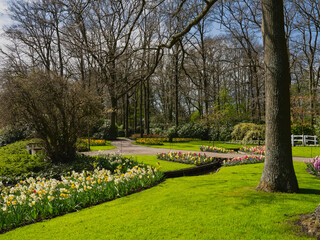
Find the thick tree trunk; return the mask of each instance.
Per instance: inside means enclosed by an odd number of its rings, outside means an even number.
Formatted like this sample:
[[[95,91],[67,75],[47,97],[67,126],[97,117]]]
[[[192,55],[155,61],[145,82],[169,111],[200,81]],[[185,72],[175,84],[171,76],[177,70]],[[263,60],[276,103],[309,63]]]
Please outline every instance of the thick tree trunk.
[[[261,179],[257,189],[269,192],[299,192],[298,185],[293,166],[291,145],[290,140],[290,94],[289,90],[290,80],[289,63],[285,37],[284,26],[283,1],[275,0],[262,0],[263,22],[264,58],[266,66],[266,154],[266,158]]]

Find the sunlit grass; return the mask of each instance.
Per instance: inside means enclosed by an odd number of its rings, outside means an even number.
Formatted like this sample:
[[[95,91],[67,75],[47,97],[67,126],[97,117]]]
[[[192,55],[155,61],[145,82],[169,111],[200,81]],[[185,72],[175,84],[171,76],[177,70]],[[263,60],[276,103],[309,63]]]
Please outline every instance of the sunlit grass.
[[[263,164],[246,165],[224,168],[215,174],[192,177],[185,177],[170,179],[153,188],[126,197],[50,220],[20,228],[2,235],[0,235],[0,239],[113,239],[262,239],[309,239],[294,232],[299,229],[289,223],[300,214],[311,212],[315,209],[320,200],[320,180],[306,173],[304,164],[300,162],[294,162],[295,168],[301,191],[299,194],[271,193],[259,192],[255,190],[261,176]]]

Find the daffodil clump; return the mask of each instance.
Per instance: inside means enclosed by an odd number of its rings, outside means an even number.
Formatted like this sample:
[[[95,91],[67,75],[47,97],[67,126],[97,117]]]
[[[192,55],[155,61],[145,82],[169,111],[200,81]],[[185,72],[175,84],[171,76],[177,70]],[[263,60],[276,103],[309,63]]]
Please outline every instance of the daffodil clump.
[[[261,155],[265,155],[265,146],[258,146],[254,147],[241,147],[239,151],[240,151],[252,154]]]
[[[135,141],[140,144],[153,145],[163,145],[163,138],[139,138]]]
[[[90,139],[90,145],[93,146],[105,146],[107,142],[105,141],[107,140],[99,139]],[[82,139],[88,144],[89,144],[89,139]]]
[[[235,158],[225,161],[224,161],[223,165],[226,166],[244,165],[245,164],[263,163],[265,159],[265,156],[262,155],[258,156],[247,156],[247,155],[243,157],[239,157]]]
[[[199,147],[201,151],[213,152],[218,153],[232,153],[235,151],[223,148],[216,147],[210,146],[201,146]]]
[[[176,162],[188,164],[200,165],[216,161],[217,160],[213,157],[206,156],[205,154],[189,153],[173,152],[169,152],[171,153],[161,153],[157,154],[157,158],[160,160],[163,160]]]
[[[196,140],[200,140],[199,139],[189,138],[172,138],[171,141],[173,143],[177,143],[188,142]],[[170,138],[164,138],[164,142],[170,142]]]
[[[120,161],[115,170],[111,171],[106,169],[97,167],[93,172],[85,171],[80,173],[73,171],[69,175],[61,177],[61,180],[40,178],[29,178],[24,180],[13,186],[4,186],[0,181],[0,231],[1,231],[46,218],[58,215],[62,213],[78,210],[84,207],[123,196],[138,189],[150,186],[162,179],[163,175],[157,168],[139,164],[130,168],[125,167],[122,160],[117,159],[116,161]],[[129,164],[133,164],[131,159],[127,159]]]

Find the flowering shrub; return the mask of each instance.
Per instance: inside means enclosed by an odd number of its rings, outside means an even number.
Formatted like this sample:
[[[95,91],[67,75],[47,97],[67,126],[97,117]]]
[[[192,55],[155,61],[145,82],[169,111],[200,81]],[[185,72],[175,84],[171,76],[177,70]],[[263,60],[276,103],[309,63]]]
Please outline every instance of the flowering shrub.
[[[264,162],[265,158],[265,156],[247,156],[247,155],[243,157],[234,158],[226,161],[224,161],[224,166],[244,165],[245,164],[261,163]]]
[[[320,156],[316,156],[315,158],[309,160],[308,163],[306,160],[305,162],[308,168],[311,172],[317,176],[320,176]]]
[[[175,152],[172,152],[168,153],[161,153],[157,154],[157,158],[160,160],[172,161],[177,162],[188,164],[201,165],[215,161],[217,160],[213,157],[206,156],[205,154],[201,155],[199,152],[199,154],[193,153],[187,153]]]
[[[213,152],[220,153],[230,153],[234,152],[233,150],[229,150],[227,149],[221,148],[210,146],[201,146],[199,147],[201,151]]]
[[[139,138],[135,141],[140,144],[155,145],[163,145],[163,138]]]
[[[57,215],[62,213],[76,210],[94,204],[104,201],[110,200],[116,197],[123,196],[137,189],[149,186],[160,180],[163,175],[158,169],[154,169],[149,166],[134,163],[131,159],[127,159],[118,156],[111,159],[110,165],[117,168],[113,171],[97,167],[93,172],[85,171],[79,173],[74,171],[66,176],[62,176],[61,180],[40,178],[28,178],[11,187],[5,187],[0,181],[0,231],[1,231],[40,219]],[[134,167],[127,168],[127,164]]]
[[[265,146],[258,146],[254,147],[241,147],[239,151],[246,152],[252,154],[256,154],[265,155]]]

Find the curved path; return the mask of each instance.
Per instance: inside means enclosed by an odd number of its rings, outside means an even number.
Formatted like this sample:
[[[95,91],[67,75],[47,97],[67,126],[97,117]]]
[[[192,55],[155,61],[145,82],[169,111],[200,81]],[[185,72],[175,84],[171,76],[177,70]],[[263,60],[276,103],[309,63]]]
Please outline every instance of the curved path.
[[[159,153],[180,152],[185,153],[190,152],[199,153],[203,153],[205,152],[197,151],[193,151],[174,149],[157,148],[149,147],[138,145],[132,144],[133,140],[127,139],[122,138],[115,141],[112,141],[111,144],[112,145],[116,147],[115,149],[107,150],[96,151],[84,152],[84,154],[92,156],[101,154],[105,154],[120,153],[124,155],[155,155]],[[232,158],[242,156],[246,155],[245,154],[237,153],[218,153],[206,152],[204,153],[208,156],[217,157],[228,158]],[[294,162],[295,161],[305,161],[309,159],[310,158],[297,157],[293,157]]]

